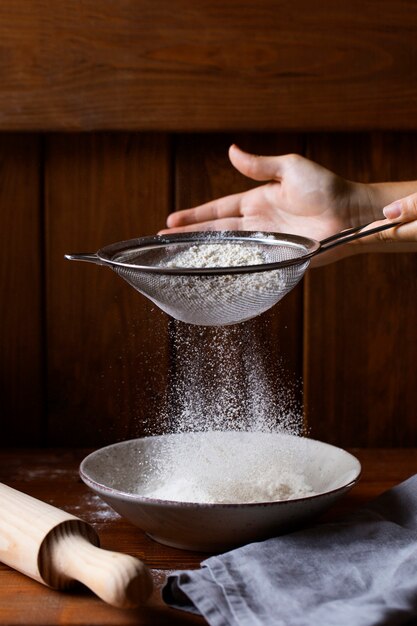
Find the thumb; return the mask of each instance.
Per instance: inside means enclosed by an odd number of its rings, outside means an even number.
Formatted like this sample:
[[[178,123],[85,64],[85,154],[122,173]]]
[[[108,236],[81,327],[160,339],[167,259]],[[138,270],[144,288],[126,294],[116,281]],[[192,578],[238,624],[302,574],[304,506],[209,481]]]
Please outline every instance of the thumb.
[[[281,180],[281,158],[276,156],[259,156],[242,151],[238,146],[232,145],[229,149],[229,158],[234,167],[240,172],[246,176],[255,180],[263,181],[268,180],[273,180],[277,181]]]
[[[399,218],[403,221],[408,222],[417,219],[417,193],[415,193],[410,195],[396,201],[386,206],[383,210],[384,216],[389,219],[397,219]]]
[[[417,248],[417,193],[394,202],[384,207],[383,212],[384,216],[389,220],[393,220],[401,223],[394,227],[374,234],[355,243],[359,243],[363,244],[364,251],[375,243],[393,243],[397,242],[402,246],[397,250],[406,252],[410,251],[415,252]],[[384,220],[380,220],[369,225],[368,229],[380,225],[384,224]],[[391,251],[397,251],[394,245],[389,246]],[[409,244],[407,248],[403,246]]]

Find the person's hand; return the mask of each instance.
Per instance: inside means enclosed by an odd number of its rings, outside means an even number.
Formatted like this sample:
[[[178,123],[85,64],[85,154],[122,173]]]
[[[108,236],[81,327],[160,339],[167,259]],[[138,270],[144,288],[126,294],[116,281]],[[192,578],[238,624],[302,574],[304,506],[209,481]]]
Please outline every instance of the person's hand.
[[[357,251],[380,251],[380,250],[397,252],[417,252],[417,193],[415,193],[395,201],[383,208],[383,214],[387,219],[374,222],[368,226],[368,229],[387,223],[387,221],[397,222],[401,222],[401,225],[377,233],[361,240],[361,245],[363,249]],[[381,244],[389,244],[382,247]]]
[[[256,156],[242,151],[236,146],[231,146],[229,156],[232,163],[241,173],[257,181],[271,181],[249,191],[224,197],[196,207],[172,213],[167,220],[167,229],[162,230],[159,234],[207,230],[242,230],[279,232],[296,234],[319,240],[346,228],[375,219],[375,204],[370,186],[352,182],[338,176],[327,169],[301,156],[294,154],[279,156]],[[320,256],[316,265],[347,255],[346,246]]]

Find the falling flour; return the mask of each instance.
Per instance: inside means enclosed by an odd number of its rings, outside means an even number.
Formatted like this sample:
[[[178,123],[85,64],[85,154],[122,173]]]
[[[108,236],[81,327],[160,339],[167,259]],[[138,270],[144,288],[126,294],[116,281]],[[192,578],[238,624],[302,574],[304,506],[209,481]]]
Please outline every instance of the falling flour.
[[[274,446],[269,433],[301,434],[303,428],[300,408],[296,399],[296,387],[291,384],[280,361],[271,357],[278,351],[278,346],[270,348],[270,330],[266,321],[259,318],[239,325],[212,327],[195,326],[175,321],[170,322],[170,342],[173,361],[163,417],[166,432],[181,434],[195,433],[187,446],[179,446],[180,439],[170,438],[155,466],[138,488],[142,495],[159,499],[186,502],[223,503],[265,502],[298,498],[313,494],[313,490],[295,463],[290,450]],[[270,281],[283,281],[279,272],[256,273],[202,278],[169,276],[165,277],[168,300],[179,285],[187,287],[187,298],[204,308],[211,298],[220,299],[222,305],[235,302],[238,297],[249,290],[252,295],[270,287]],[[256,247],[225,243],[219,244],[212,243],[188,247],[164,263],[170,268],[193,267],[220,267],[261,264],[266,261],[263,251]],[[257,433],[250,445],[238,434]]]
[[[296,398],[297,387],[289,382],[285,369],[275,355],[276,351],[267,351],[264,338],[269,332],[267,320],[258,319],[241,325],[218,328],[202,328],[171,321],[170,338],[173,361],[165,406],[162,415],[163,432],[176,434],[167,440],[151,471],[140,473],[147,479],[138,486],[138,492],[148,497],[181,502],[221,503],[265,502],[298,498],[312,495],[313,491],[289,448],[275,445],[274,433],[300,435],[303,428],[300,408]],[[182,435],[191,436],[186,446],[182,442]],[[244,438],[246,434],[254,435],[249,444]]]

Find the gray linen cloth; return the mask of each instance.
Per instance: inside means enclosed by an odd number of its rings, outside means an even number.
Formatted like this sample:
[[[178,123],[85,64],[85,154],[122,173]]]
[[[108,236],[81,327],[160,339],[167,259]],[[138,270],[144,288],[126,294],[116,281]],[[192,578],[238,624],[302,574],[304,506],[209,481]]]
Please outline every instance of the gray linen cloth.
[[[308,529],[239,548],[219,556],[208,558],[199,570],[177,572],[170,576],[163,590],[163,598],[169,605],[202,615],[213,626],[356,626],[417,624],[417,474],[382,495],[363,508],[337,522],[320,524]]]

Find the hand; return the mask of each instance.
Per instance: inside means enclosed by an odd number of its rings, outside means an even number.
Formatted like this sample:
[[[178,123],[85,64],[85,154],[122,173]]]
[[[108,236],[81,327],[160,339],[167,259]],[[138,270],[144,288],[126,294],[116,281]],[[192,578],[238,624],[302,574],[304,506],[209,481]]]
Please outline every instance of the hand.
[[[350,182],[323,167],[301,156],[294,154],[268,157],[252,155],[242,151],[236,146],[231,146],[229,156],[234,167],[243,174],[255,180],[270,181],[249,191],[224,197],[193,208],[172,213],[167,220],[167,229],[162,230],[159,234],[206,230],[247,230],[292,233],[319,240],[344,229],[376,218],[371,186]],[[346,255],[345,247],[319,256],[317,265]]]
[[[360,240],[363,247],[363,251],[381,251],[381,244],[390,244],[382,246],[384,251],[401,252],[417,252],[417,193],[414,193],[388,205],[383,210],[383,214],[388,219],[375,222],[369,225],[369,229],[389,221],[402,222],[400,226],[394,227]]]

